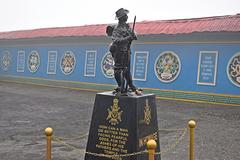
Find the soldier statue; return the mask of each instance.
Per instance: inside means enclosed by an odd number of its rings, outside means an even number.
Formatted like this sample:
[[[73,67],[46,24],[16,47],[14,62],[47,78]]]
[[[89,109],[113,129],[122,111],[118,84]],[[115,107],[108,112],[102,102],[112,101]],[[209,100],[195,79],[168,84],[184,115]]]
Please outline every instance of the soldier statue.
[[[120,9],[116,11],[116,19],[118,19],[118,24],[113,26],[107,26],[106,31],[107,35],[111,38],[113,42],[110,45],[110,49],[109,47],[110,53],[111,53],[115,63],[114,66],[114,76],[118,86],[114,89],[113,93],[115,94],[124,95],[128,96],[128,92],[135,92],[135,94],[140,95],[142,91],[142,90],[137,88],[133,83],[132,78],[130,71],[131,55],[131,44],[133,40],[137,40],[137,37],[133,30],[130,28],[129,24],[126,23],[128,19],[128,15],[129,11],[125,9],[121,8]],[[134,21],[134,26],[135,24],[135,19]]]

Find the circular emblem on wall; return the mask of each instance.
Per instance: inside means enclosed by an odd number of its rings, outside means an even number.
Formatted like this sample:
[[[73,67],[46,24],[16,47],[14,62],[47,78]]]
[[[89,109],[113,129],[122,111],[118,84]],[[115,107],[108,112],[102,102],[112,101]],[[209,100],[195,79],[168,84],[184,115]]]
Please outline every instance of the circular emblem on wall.
[[[72,73],[75,68],[76,61],[74,53],[70,51],[67,51],[62,57],[60,63],[60,67],[62,72],[66,75],[68,75]]]
[[[228,77],[231,82],[235,85],[239,87],[240,87],[240,52],[238,53],[237,53],[232,57],[228,63],[227,70]]]
[[[37,51],[32,51],[29,56],[28,59],[28,67],[30,72],[36,72],[38,70],[40,63],[40,57]]]
[[[109,78],[113,78],[114,76],[114,60],[110,52],[106,53],[102,59],[102,61],[101,65],[102,71],[105,77]]]
[[[166,51],[166,52],[161,53],[158,57],[155,62],[154,68],[155,70],[155,74],[159,80],[166,83],[174,81],[178,76],[180,72],[181,66],[180,60],[178,56],[174,52],[170,51]]]
[[[5,71],[7,71],[9,68],[11,64],[12,58],[12,57],[9,51],[5,51],[2,53],[1,62],[1,68]]]

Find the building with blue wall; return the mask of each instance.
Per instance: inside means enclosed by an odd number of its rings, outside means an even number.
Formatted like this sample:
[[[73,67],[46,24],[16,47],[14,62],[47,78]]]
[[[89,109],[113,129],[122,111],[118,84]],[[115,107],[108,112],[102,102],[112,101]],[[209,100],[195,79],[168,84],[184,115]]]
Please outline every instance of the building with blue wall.
[[[228,105],[240,105],[240,15],[232,15],[228,16],[210,17],[190,19],[157,21],[150,21],[138,22],[136,25],[136,31],[138,34],[138,41],[135,41],[132,46],[132,66],[131,70],[134,83],[139,87],[144,89],[146,93],[155,93],[159,98],[212,103],[218,103]],[[22,31],[0,32],[0,80],[3,81],[23,83],[32,83],[40,85],[55,86],[100,91],[107,90],[111,90],[115,87],[116,83],[113,77],[113,66],[114,62],[108,50],[111,41],[105,34],[105,29],[107,25],[93,25],[74,27],[38,29]]]

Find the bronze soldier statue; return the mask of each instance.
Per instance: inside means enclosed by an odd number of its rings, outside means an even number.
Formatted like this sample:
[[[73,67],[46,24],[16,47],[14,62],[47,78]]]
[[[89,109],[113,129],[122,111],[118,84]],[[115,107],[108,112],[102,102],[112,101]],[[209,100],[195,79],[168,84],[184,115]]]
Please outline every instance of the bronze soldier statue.
[[[133,30],[130,28],[129,24],[126,23],[128,19],[128,15],[129,11],[125,9],[121,8],[120,9],[116,11],[116,19],[118,19],[118,24],[114,26],[107,26],[107,27],[106,31],[107,35],[111,37],[113,41],[110,46],[110,51],[114,60],[115,64],[114,65],[114,76],[118,86],[114,91],[113,93],[116,93],[122,95],[127,95],[128,91],[134,92],[138,95],[140,95],[142,90],[137,88],[133,83],[132,78],[130,71],[131,55],[131,51],[130,47],[133,40],[137,40],[137,37]]]

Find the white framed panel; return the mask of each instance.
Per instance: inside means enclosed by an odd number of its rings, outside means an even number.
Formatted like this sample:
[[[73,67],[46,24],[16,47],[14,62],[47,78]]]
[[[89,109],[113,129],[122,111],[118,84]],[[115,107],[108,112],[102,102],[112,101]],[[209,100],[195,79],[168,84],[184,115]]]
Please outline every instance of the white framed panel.
[[[47,74],[56,74],[57,59],[57,51],[48,51],[48,57],[47,70]]]
[[[202,85],[208,85],[215,86],[216,84],[217,67],[218,61],[218,51],[200,51],[199,56],[198,69],[197,84]]]
[[[24,72],[25,68],[25,51],[18,51],[17,62],[17,72]]]
[[[133,72],[133,80],[146,81],[147,77],[147,73],[148,61],[149,52],[147,51],[136,51],[134,55]]]
[[[97,51],[95,50],[88,50],[86,51],[85,60],[84,75],[85,76],[91,77],[95,77],[96,75],[96,63]]]

